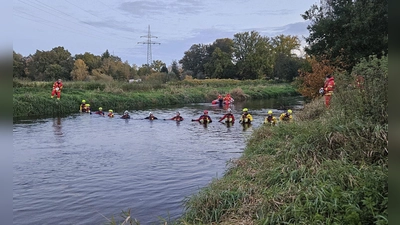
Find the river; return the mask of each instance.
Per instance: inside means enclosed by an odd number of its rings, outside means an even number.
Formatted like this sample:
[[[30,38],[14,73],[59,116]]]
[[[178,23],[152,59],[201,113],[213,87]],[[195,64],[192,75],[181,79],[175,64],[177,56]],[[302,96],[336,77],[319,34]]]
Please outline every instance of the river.
[[[277,117],[283,110],[276,110],[284,103],[295,109],[301,107],[301,99],[295,97],[237,103],[232,106],[233,113],[238,120],[242,107],[247,107],[254,118],[253,126],[246,128],[237,123],[230,127],[217,121],[226,111],[208,103],[139,110],[129,109],[131,120],[119,119],[121,112],[117,112],[114,118],[103,117],[93,114],[78,113],[63,117],[49,118],[30,118],[13,121],[13,223],[18,225],[47,224],[105,224],[113,216],[118,219],[121,211],[131,209],[131,216],[144,224],[159,224],[159,218],[177,219],[183,212],[183,200],[211,182],[215,178],[223,177],[228,160],[240,157],[245,147],[247,138],[251,135],[252,131],[261,125],[270,108]],[[205,108],[214,121],[206,127],[190,120],[199,118]],[[173,117],[178,110],[185,119],[182,123],[163,119]],[[154,121],[142,120],[151,111],[159,119]]]

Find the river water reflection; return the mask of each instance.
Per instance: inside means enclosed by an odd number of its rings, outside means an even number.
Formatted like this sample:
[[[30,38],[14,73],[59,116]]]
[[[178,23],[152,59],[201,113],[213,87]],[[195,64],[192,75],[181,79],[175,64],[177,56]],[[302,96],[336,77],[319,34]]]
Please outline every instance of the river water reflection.
[[[158,217],[175,219],[182,214],[182,202],[184,198],[193,194],[206,185],[213,179],[223,176],[228,160],[240,157],[245,147],[246,140],[254,129],[261,125],[268,109],[278,108],[281,101],[288,101],[292,108],[301,106],[301,99],[293,97],[279,100],[245,102],[232,105],[234,116],[239,117],[242,107],[248,107],[254,118],[253,126],[245,130],[238,122],[230,127],[216,121],[226,111],[210,104],[194,104],[171,108],[136,110],[130,110],[131,120],[118,119],[120,115],[110,118],[87,114],[75,114],[60,118],[31,119],[14,121],[13,130],[13,223],[21,225],[30,224],[104,224],[112,216],[118,216],[122,210],[131,209],[131,216],[137,219],[143,224],[158,224]],[[214,122],[206,127],[190,120],[199,117],[204,109],[208,109]],[[181,122],[162,120],[174,116],[176,111],[180,111],[185,120]],[[151,121],[143,120],[150,111],[160,120]],[[281,111],[274,109],[277,116]]]

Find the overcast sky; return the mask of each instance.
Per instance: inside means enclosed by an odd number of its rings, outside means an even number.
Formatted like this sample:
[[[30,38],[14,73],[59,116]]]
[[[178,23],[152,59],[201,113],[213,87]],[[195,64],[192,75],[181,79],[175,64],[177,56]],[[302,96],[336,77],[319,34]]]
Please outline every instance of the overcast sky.
[[[152,60],[160,60],[169,65],[175,60],[179,61],[193,44],[209,44],[219,38],[233,38],[233,34],[254,30],[265,36],[272,37],[282,34],[287,35],[296,35],[302,40],[308,35],[307,22],[300,16],[313,5],[317,4],[318,0],[155,0],[51,0],[14,0],[13,13],[13,50],[25,56],[34,54],[36,50],[49,51],[55,47],[62,46],[73,55],[88,52],[99,56],[108,49],[110,53],[119,57],[124,61],[141,66],[147,62],[148,27],[150,26],[152,45]]]

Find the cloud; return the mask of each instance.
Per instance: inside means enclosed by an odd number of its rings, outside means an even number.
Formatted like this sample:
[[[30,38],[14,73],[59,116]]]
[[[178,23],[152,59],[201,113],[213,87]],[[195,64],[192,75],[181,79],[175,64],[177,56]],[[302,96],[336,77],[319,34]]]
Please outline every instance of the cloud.
[[[200,13],[203,5],[200,1],[192,1],[188,0],[186,1],[176,1],[172,2],[158,1],[145,1],[125,2],[121,4],[118,8],[123,11],[127,12],[128,14],[133,16],[142,17],[147,15],[151,15],[152,17],[156,16],[160,16],[167,13],[177,14],[189,14]]]

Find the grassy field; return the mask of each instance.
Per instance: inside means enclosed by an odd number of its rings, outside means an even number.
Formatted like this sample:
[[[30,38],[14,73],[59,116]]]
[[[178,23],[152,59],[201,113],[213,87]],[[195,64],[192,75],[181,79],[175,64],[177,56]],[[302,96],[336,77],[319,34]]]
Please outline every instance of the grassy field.
[[[289,84],[274,84],[267,81],[260,80],[250,81],[226,80],[209,79],[207,80],[188,80],[165,83],[154,81],[146,81],[139,83],[105,82],[64,82],[64,87],[59,101],[50,98],[52,87],[52,82],[31,82],[14,80],[13,85],[13,118],[32,116],[48,116],[63,115],[78,112],[80,103],[84,98],[94,111],[101,107],[105,110],[112,109],[116,112],[121,112],[127,109],[141,109],[145,107],[163,106],[188,103],[209,102],[217,98],[219,93],[223,94],[230,93],[233,98],[237,101],[241,101],[247,99],[261,99],[285,96],[298,95],[297,91]]]

